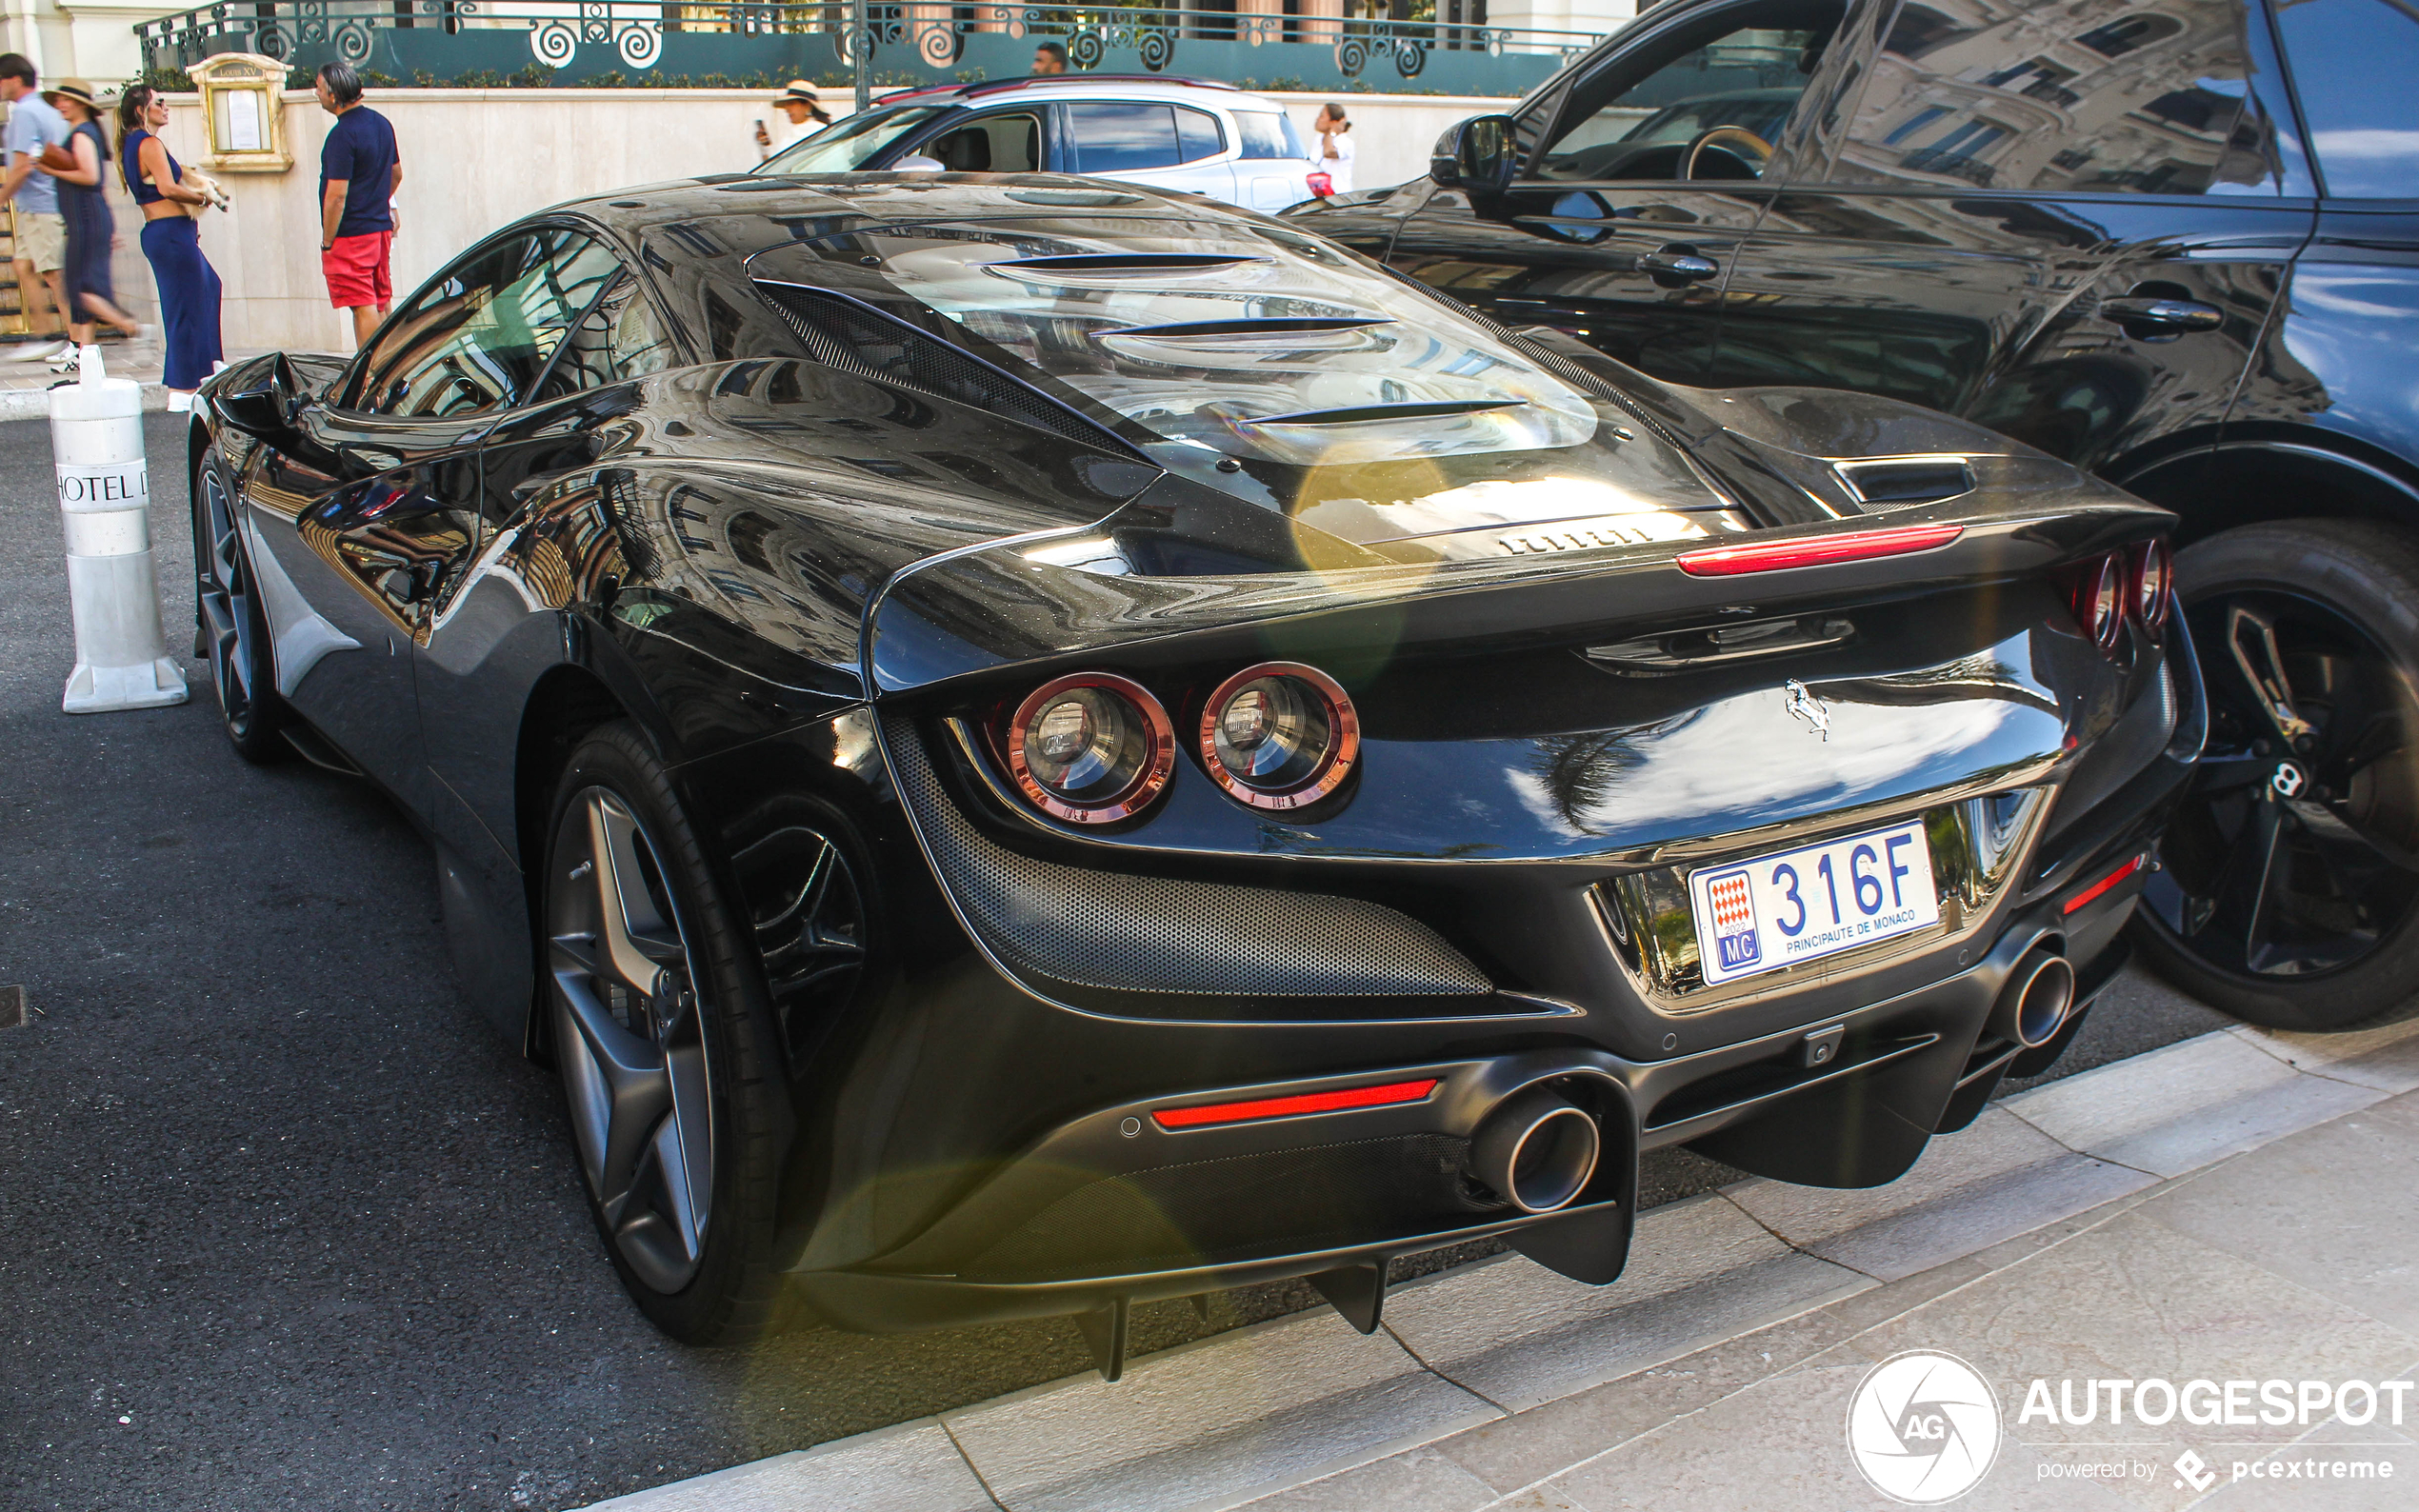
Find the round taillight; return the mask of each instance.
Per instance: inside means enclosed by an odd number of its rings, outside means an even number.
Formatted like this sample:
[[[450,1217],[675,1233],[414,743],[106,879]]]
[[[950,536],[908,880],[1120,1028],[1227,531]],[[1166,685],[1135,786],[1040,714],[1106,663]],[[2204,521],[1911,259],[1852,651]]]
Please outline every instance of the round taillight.
[[[1159,702],[1139,685],[1111,673],[1087,672],[1053,679],[1028,696],[1016,709],[1004,734],[1008,764],[1022,793],[1046,814],[1077,824],[1105,824],[1127,818],[1148,806],[1165,789],[1171,776],[1176,747],[1172,725]]]
[[[1243,669],[1218,686],[1204,705],[1198,746],[1206,771],[1233,798],[1258,809],[1284,810],[1310,805],[1337,789],[1358,760],[1359,733],[1356,714],[1346,691],[1328,675],[1302,664],[1270,661]]]
[[[2129,551],[2129,608],[2149,631],[2158,632],[2169,611],[2173,589],[2173,560],[2171,550],[2162,538],[2138,544]]]
[[[2115,553],[2077,567],[2072,581],[2072,607],[2077,621],[2085,635],[2104,648],[2114,647],[2121,634],[2126,608],[2127,578],[2122,556]]]

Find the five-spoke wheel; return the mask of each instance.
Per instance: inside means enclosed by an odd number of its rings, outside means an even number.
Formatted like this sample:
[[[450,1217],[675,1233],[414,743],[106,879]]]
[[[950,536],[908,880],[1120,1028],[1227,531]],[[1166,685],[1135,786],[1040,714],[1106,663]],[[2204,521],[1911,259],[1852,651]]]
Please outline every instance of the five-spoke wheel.
[[[702,1025],[696,969],[657,849],[626,803],[605,786],[580,790],[563,812],[552,851],[553,882],[548,916],[556,1055],[585,1176],[611,1239],[630,1267],[657,1292],[678,1293],[695,1275],[712,1215],[714,1128],[710,1052]]]
[[[2235,530],[2190,548],[2179,560],[2179,581],[2210,708],[2209,735],[2190,793],[2163,842],[2164,869],[2147,886],[2142,935],[2154,960],[2197,994],[2246,1019],[2285,1027],[2328,1028],[2358,1022],[2410,994],[2419,948],[2419,698],[2414,695],[2409,627],[2419,614],[2419,555],[2398,534],[2365,525],[2329,522]]]
[[[279,731],[284,710],[273,685],[273,655],[248,549],[241,536],[239,504],[223,463],[214,451],[205,457],[193,479],[194,560],[196,572],[196,654],[208,657],[227,735],[240,755],[257,763],[285,753]]]
[[[619,721],[593,730],[574,744],[556,786],[540,898],[547,1043],[564,1086],[576,1158],[600,1234],[631,1298],[665,1331],[690,1343],[733,1343],[778,1327],[782,1278],[772,1252],[785,1167],[797,1156],[798,1122],[787,1082],[781,1020],[764,970],[763,924],[730,903],[664,763],[635,725]],[[795,895],[767,893],[769,915]]]

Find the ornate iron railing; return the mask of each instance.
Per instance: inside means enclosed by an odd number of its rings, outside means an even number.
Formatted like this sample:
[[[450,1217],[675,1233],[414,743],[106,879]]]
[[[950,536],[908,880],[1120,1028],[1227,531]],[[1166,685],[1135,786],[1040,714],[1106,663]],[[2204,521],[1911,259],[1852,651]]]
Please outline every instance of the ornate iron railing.
[[[136,25],[148,68],[179,70],[214,53],[248,50],[310,69],[338,58],[401,84],[489,78],[577,85],[615,74],[627,83],[805,75],[834,84],[861,48],[878,83],[967,83],[1025,75],[1039,41],[1061,42],[1074,69],[1202,76],[1258,88],[1521,95],[1600,38],[1596,34],[1427,22],[1199,10],[901,3],[871,5],[860,34],[848,3],[658,4],[621,0],[235,0]],[[1457,12],[1459,0],[1438,0],[1440,12]]]

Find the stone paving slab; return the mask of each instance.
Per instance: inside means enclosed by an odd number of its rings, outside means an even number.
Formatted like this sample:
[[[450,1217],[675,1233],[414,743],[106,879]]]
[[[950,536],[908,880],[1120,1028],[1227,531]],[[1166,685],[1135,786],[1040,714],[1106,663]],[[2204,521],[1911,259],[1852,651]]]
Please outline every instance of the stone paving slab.
[[[1890,1282],[1919,1273],[1985,1244],[2020,1234],[2152,1184],[2158,1179],[2136,1169],[2077,1153],[2013,1114],[1994,1105],[1959,1136],[1937,1141],[1909,1175],[1883,1187],[1834,1191],[1758,1179],[1726,1187],[1724,1194],[1789,1244],[1877,1279]]]
[[[996,1512],[996,1504],[937,1420],[923,1419],[804,1451],[792,1452],[595,1504],[594,1512],[855,1512],[878,1506],[884,1512]]]
[[[60,379],[43,362],[0,362],[0,422],[47,419],[49,411],[48,388]],[[103,344],[104,368],[110,376],[132,379],[143,386],[141,408],[148,411],[167,408],[168,391],[162,383],[161,356],[156,341],[130,351],[119,344]],[[244,360],[259,352],[239,350],[228,354],[230,363]]]
[[[1849,1395],[1871,1363],[1842,1347],[1554,1477],[1544,1487],[1583,1512],[1649,1509],[1653,1512],[1699,1512],[1717,1507],[1753,1507],[1758,1512],[1834,1512],[1838,1509],[1897,1507],[1865,1482],[1850,1459],[1842,1429]],[[2044,1483],[2037,1456],[2020,1443],[2003,1443],[1989,1474],[1970,1495],[1970,1505],[2021,1512],[2118,1512],[2123,1504],[2099,1487]]]
[[[2297,1068],[2337,1080],[2396,1093],[2419,1089],[2419,1036],[2411,1020],[2369,1029],[2336,1035],[2288,1033],[2241,1025],[2226,1031]]]
[[[47,418],[49,410],[48,389],[60,379],[42,362],[0,362],[0,421]],[[165,409],[168,392],[161,383],[160,358],[155,344],[148,353],[125,354],[117,345],[104,345],[104,368],[110,376],[130,378],[143,385],[142,408],[148,410]]]
[[[943,1415],[943,1421],[999,1502],[1019,1512],[1126,1512],[1133,1507],[1216,1507],[1449,1433],[1501,1413],[1487,1403],[1420,1366],[1388,1332],[1362,1337],[1331,1311],[1287,1318],[1142,1359],[1115,1384],[1086,1376]]]
[[[2052,1225],[2034,1243],[2012,1242],[1603,1388],[1454,1436],[1423,1450],[1493,1487],[1493,1497],[1435,1503],[1471,1512],[1535,1503],[1585,1512],[1746,1505],[1767,1512],[1891,1506],[1856,1474],[1842,1429],[1852,1389],[1873,1364],[1910,1348],[1953,1352],[1994,1383],[2007,1427],[1991,1472],[1960,1505],[2176,1511],[2189,1506],[2358,1512],[2419,1503],[2419,1393],[2402,1422],[2193,1424],[2022,1420],[2029,1381],[2409,1381],[2419,1364],[2419,1095],[2409,1093]],[[1387,1486],[1391,1470],[1382,1462],[1356,1471],[1359,1481],[1301,1487],[1273,1507],[1382,1508],[1356,1489]],[[2393,1462],[2388,1480],[2310,1480],[2334,1460]],[[2210,1480],[2189,1486],[2175,1462],[2189,1449],[2202,1458]],[[2118,1480],[2092,1474],[2119,1462],[2132,1468]],[[1430,1465],[1428,1484],[1449,1485]]]
[[[2137,1216],[2265,1269],[2419,1336],[2419,1246],[2414,1246],[2412,1195],[2419,1194],[2419,1100],[2408,1093],[2246,1155],[2140,1205]]]
[[[2211,1459],[2214,1433],[2270,1448],[2291,1441],[2297,1430],[2256,1422],[2212,1430],[2172,1422],[2164,1425],[2048,1422],[2015,1421],[2029,1381],[2165,1380],[2379,1379],[2419,1353],[2419,1339],[2254,1264],[2143,1219],[2146,1204],[1857,1337],[1849,1347],[1870,1363],[1911,1348],[1956,1353],[1999,1388],[2009,1433],[2043,1454],[2069,1462],[2119,1452],[2166,1466],[2189,1447]],[[2165,1510],[2189,1502],[2163,1478],[2115,1483],[2129,1505]]]
[[[2110,1095],[2107,1075],[2120,1067],[2105,1067],[2009,1097],[1999,1105],[2070,1148],[2163,1177],[2180,1176],[2226,1157],[2350,1111],[2386,1095],[2378,1089],[2303,1070],[2229,1032],[2219,1032],[2164,1047],[2120,1064],[2130,1078],[2179,1089],[2177,1096],[2144,1099]]]
[[[1628,1272],[1613,1286],[1596,1287],[1574,1282],[1510,1253],[1409,1285],[1388,1300],[1388,1326],[1425,1365],[1509,1410],[1536,1405],[1700,1349],[1708,1343],[1814,1307],[1874,1284],[1869,1278],[1792,1249],[1722,1196],[1707,1195],[1651,1210],[1641,1218]]]
[[[1327,1312],[1278,1321],[1135,1362],[1121,1384],[1082,1376],[909,1425],[894,1468],[927,1497],[952,1493],[951,1461],[1008,1512],[1223,1508],[1592,1512],[1632,1507],[1830,1508],[1888,1505],[1856,1476],[1840,1429],[1849,1391],[1871,1364],[1904,1348],[1950,1349],[1999,1383],[2042,1379],[2403,1379],[2418,1366],[2419,1155],[2418,1058],[2419,1021],[2336,1039],[2224,1030],[2006,1099],[1965,1133],[1941,1138],[1905,1179],[1869,1193],[1820,1192],[1754,1181],[1644,1214],[1629,1272],[1609,1288],[1585,1287],[1509,1254],[1409,1283],[1389,1299],[1386,1329],[1364,1339]],[[2205,1494],[2170,1477],[2080,1480],[2097,1455],[2169,1462],[2187,1447],[2260,1464],[2311,1438],[2298,1426],[2228,1428],[2240,1443],[2213,1444],[2178,1426],[2118,1429],[2013,1422],[1976,1506],[2179,1509]],[[782,1482],[745,1478],[866,1442],[854,1440],[609,1503],[622,1512],[680,1512],[688,1488],[713,1482],[752,1497]],[[820,1509],[823,1481],[803,1481],[791,1499],[711,1504]],[[2413,1499],[2277,1502],[2271,1498],[2212,1504],[2369,1508]],[[861,1506],[947,1505],[885,1499],[867,1482]]]

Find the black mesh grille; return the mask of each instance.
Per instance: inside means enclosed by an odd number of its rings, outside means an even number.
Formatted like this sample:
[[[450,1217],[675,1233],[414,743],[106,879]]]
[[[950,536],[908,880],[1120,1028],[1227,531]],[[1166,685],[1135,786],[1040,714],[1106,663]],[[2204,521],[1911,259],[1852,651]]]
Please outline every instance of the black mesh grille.
[[[1841,464],[1839,469],[1860,501],[1869,505],[1909,505],[1946,500],[1972,489],[1972,474],[1962,461],[1943,462],[1882,462]]]
[[[1449,1226],[1504,1204],[1463,1180],[1469,1141],[1440,1133],[1418,1133],[1199,1161],[1096,1180],[1045,1206],[961,1269],[971,1278],[1039,1278],[1111,1267],[1158,1266],[1238,1259],[1254,1252],[1338,1247]]]
[[[1424,997],[1489,993],[1492,985],[1470,962],[1427,925],[1395,910],[1359,899],[1100,871],[1036,861],[990,843],[942,792],[914,726],[894,718],[885,726],[901,794],[913,808],[950,890],[991,948],[1038,975],[1089,987],[1137,992],[1269,997]]]
[[[843,296],[789,285],[761,283],[757,286],[794,329],[810,356],[832,367],[912,388],[1004,418],[1092,446],[1128,449],[1120,442],[977,358],[890,316]]]

